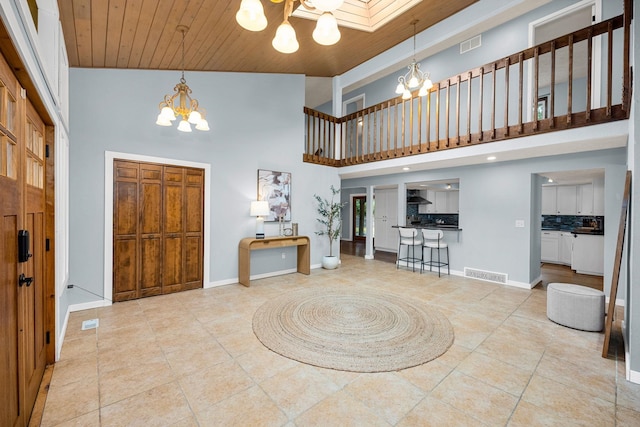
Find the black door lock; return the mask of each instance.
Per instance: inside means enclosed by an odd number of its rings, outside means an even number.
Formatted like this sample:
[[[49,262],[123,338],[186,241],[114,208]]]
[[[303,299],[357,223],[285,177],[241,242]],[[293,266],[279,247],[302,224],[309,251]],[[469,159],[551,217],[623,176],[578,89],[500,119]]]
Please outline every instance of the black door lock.
[[[21,287],[24,285],[28,286],[27,287],[31,286],[32,283],[34,279],[33,277],[25,277],[25,275],[24,274],[20,274],[19,279],[19,286]]]

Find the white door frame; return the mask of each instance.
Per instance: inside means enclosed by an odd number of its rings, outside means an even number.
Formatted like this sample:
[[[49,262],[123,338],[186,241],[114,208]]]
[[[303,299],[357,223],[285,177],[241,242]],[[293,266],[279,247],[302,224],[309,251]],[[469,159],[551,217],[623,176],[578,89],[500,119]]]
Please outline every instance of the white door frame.
[[[105,305],[111,305],[113,296],[113,181],[113,164],[115,159],[119,159],[153,163],[157,163],[204,169],[204,215],[203,244],[203,288],[208,287],[210,276],[210,206],[210,187],[207,183],[211,169],[211,165],[207,163],[202,163],[127,153],[105,151],[105,196],[104,263],[104,299]]]
[[[595,22],[601,22],[602,18],[602,0],[583,0],[579,2],[529,23],[528,47],[534,46],[534,39],[536,27],[553,21],[559,18],[570,14],[584,8],[591,7],[595,16]],[[593,44],[592,61],[592,86],[599,89],[591,91],[591,106],[600,106],[601,90],[601,69],[599,65],[601,60],[602,51],[601,44],[601,36],[597,36]],[[533,87],[533,61],[529,61],[528,68],[528,77],[527,110],[527,121],[533,120],[533,113],[536,104],[532,103],[534,94]]]

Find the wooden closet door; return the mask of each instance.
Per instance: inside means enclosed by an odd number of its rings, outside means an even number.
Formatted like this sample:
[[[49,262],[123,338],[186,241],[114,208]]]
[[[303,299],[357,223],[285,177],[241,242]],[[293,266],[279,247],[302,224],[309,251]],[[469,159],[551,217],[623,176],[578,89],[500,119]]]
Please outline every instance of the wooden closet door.
[[[185,199],[185,240],[186,240],[184,257],[185,263],[184,268],[185,276],[184,280],[185,284],[185,289],[193,289],[202,287],[203,279],[203,223],[204,202],[203,198],[204,178],[204,171],[200,169],[186,169]]]
[[[139,163],[117,160],[114,163],[113,248],[113,301],[121,301],[139,298],[138,285],[138,223],[139,201],[138,189]]]
[[[164,193],[164,226],[163,245],[164,249],[163,282],[163,293],[169,293],[184,290],[184,264],[183,266],[185,247],[185,225],[186,213],[184,208],[186,199],[184,185],[185,179],[184,168],[165,166],[163,179]]]
[[[174,292],[202,287],[203,267],[203,200],[204,170],[122,160],[114,160],[114,261],[113,265],[114,301],[119,301]]]
[[[140,246],[139,258],[140,272],[140,297],[143,297],[162,294],[162,165],[140,163]]]

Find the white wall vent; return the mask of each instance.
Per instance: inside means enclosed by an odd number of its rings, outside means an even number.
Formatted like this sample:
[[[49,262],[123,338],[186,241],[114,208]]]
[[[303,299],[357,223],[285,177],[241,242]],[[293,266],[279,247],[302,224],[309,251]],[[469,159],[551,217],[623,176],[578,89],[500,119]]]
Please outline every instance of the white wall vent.
[[[479,47],[481,46],[481,34],[476,36],[461,43],[460,44],[460,54],[463,54],[469,51]]]
[[[505,273],[492,272],[488,271],[471,268],[465,267],[464,270],[464,277],[472,278],[501,284],[507,284],[508,280],[508,275]]]

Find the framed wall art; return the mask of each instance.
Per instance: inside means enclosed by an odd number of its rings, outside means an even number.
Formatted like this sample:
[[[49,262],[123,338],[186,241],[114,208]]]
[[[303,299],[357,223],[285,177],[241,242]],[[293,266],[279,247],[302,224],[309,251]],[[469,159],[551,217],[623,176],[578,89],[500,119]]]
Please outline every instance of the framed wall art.
[[[258,200],[269,202],[269,216],[265,218],[265,221],[279,221],[280,216],[285,221],[291,221],[291,173],[258,169]]]

